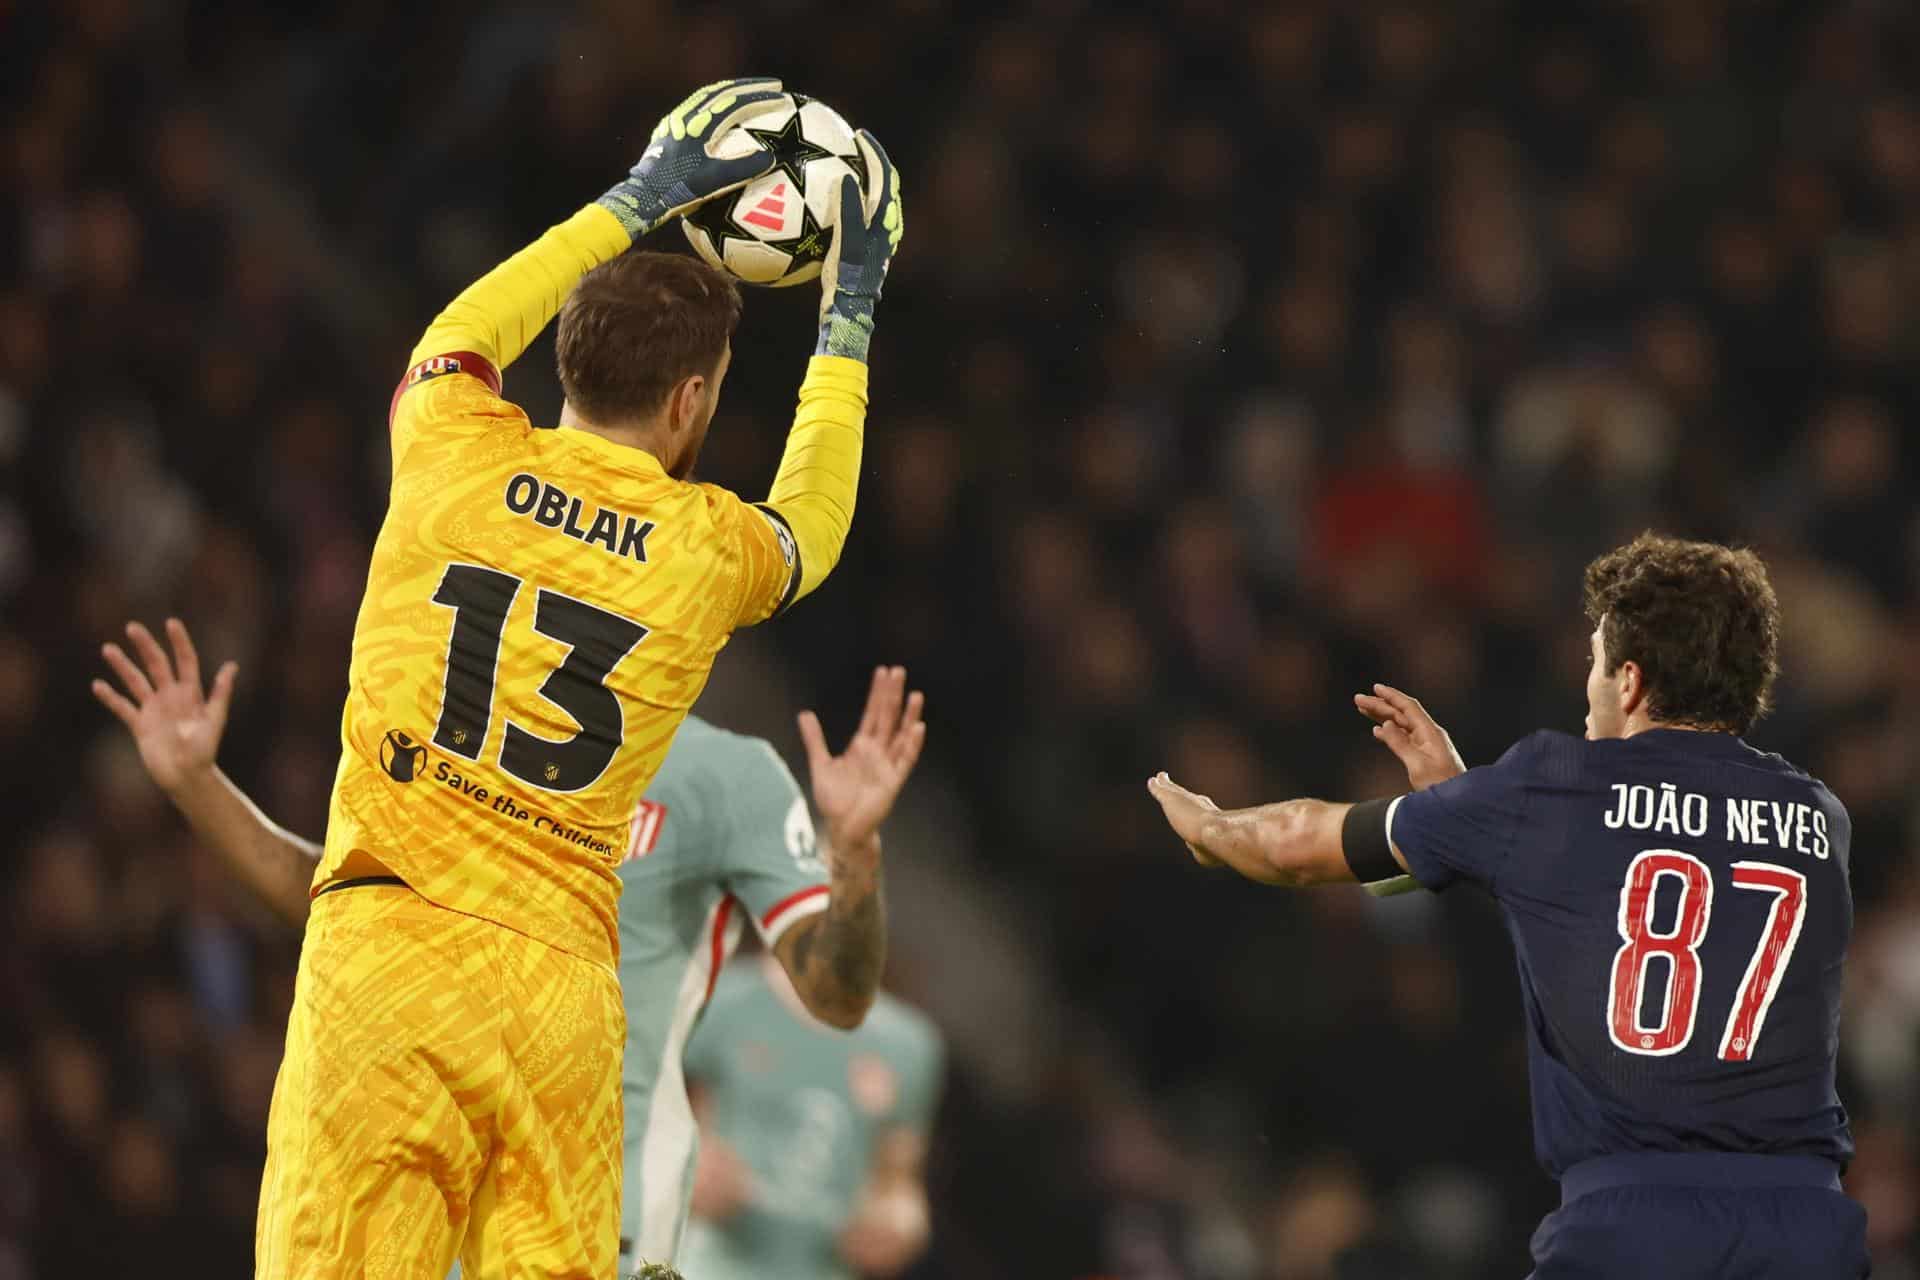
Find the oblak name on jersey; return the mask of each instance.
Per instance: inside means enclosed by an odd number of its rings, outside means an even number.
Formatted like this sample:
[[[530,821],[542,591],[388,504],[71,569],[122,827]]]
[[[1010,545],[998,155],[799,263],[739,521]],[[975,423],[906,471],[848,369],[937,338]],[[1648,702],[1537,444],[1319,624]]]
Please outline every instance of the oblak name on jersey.
[[[591,519],[582,523],[586,504],[560,487],[522,471],[509,479],[504,494],[505,505],[513,514],[529,517],[539,526],[560,531],[567,536],[643,564],[647,563],[646,540],[657,525],[607,507],[593,507]]]
[[[1826,861],[1831,853],[1827,815],[1818,807],[1801,802],[1723,797],[1726,842],[1792,852]],[[1626,829],[1701,838],[1708,833],[1713,805],[1708,796],[1694,791],[1682,792],[1675,783],[1663,782],[1658,785],[1611,783],[1611,801],[1602,821],[1609,830]]]

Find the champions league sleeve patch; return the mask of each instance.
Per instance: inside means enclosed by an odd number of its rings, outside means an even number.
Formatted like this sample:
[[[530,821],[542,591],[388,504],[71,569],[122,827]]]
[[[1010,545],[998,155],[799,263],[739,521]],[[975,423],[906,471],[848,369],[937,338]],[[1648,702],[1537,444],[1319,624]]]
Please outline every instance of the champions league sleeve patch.
[[[755,509],[759,511],[774,528],[784,562],[789,570],[788,582],[781,598],[774,611],[774,617],[785,611],[795,599],[802,579],[803,569],[795,536],[784,517],[771,507],[761,504],[754,504]]]

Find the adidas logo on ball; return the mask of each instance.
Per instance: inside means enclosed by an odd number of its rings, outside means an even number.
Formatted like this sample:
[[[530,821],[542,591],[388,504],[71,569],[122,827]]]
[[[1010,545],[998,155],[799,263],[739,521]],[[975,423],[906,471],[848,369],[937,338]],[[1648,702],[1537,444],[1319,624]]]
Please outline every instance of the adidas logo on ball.
[[[783,181],[741,218],[744,223],[776,231],[784,230],[787,204],[785,197],[787,193],[786,185]]]

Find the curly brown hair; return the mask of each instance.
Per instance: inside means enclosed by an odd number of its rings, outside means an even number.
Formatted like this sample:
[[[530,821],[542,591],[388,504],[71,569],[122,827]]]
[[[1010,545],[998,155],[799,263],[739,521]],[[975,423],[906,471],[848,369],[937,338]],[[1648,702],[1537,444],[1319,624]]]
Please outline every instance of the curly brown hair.
[[[714,373],[741,315],[741,295],[730,277],[690,256],[633,250],[596,267],[585,274],[561,307],[556,334],[556,367],[565,396],[589,422],[608,424],[643,418],[659,409],[673,388],[686,377]]]
[[[1649,715],[1658,722],[1745,734],[1771,707],[1771,691],[1778,674],[1779,605],[1764,563],[1753,551],[1647,533],[1589,563],[1584,576],[1585,612],[1600,629],[1608,675],[1626,661],[1635,661],[1644,675]]]

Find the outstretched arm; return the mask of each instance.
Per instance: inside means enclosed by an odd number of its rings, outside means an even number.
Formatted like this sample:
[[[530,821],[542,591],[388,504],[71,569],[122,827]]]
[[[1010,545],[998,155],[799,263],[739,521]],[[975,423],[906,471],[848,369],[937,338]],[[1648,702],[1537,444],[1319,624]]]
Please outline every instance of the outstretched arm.
[[[148,771],[186,817],[195,832],[213,846],[232,871],[281,916],[298,927],[308,918],[310,884],[322,848],[272,823],[217,766],[214,761],[226,722],[238,667],[226,662],[216,675],[210,694],[203,692],[198,656],[185,626],[176,618],[166,624],[173,651],[172,660],[143,625],[132,621],[125,630],[142,664],[137,666],[117,644],[104,644],[102,654],[125,688],[124,694],[102,679],[92,681],[93,695],[128,727]]]
[[[1288,887],[1357,882],[1343,849],[1342,829],[1352,805],[1302,799],[1236,810],[1221,810],[1210,798],[1187,791],[1162,773],[1149,780],[1149,791],[1160,804],[1169,823],[1202,865],[1227,865],[1251,880]]]
[[[1371,892],[1382,896],[1412,887],[1406,856],[1390,839],[1385,825],[1392,810],[1379,800],[1357,806],[1304,799],[1238,810],[1221,810],[1210,798],[1185,790],[1163,772],[1148,781],[1149,791],[1161,805],[1167,820],[1202,865],[1228,865],[1249,879],[1291,887],[1364,881]],[[1449,736],[1417,700],[1390,685],[1374,684],[1372,693],[1355,694],[1355,707],[1375,724],[1374,734],[1405,766],[1416,793],[1466,772]]]
[[[836,1027],[851,1028],[861,1024],[878,990],[886,959],[886,923],[882,885],[879,828],[913,769],[924,745],[923,696],[918,692],[906,695],[904,667],[877,669],[861,725],[841,756],[830,754],[817,718],[810,710],[799,717],[816,805],[826,822],[831,881],[828,909],[791,927],[774,949],[800,997],[815,1017]]]

